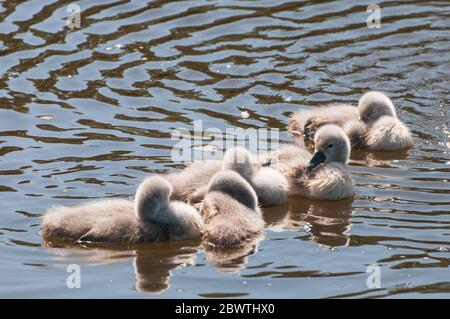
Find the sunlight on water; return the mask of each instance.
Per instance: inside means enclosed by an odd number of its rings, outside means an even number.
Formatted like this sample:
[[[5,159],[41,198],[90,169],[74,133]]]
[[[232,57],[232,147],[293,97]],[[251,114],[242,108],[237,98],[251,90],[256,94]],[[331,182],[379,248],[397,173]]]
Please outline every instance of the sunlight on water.
[[[170,297],[174,298],[219,297],[431,297],[450,297],[450,115],[449,107],[450,33],[447,1],[377,2],[381,9],[380,25],[367,24],[369,1],[294,2],[284,1],[79,1],[80,19],[67,21],[69,4],[50,0],[21,2],[7,1],[0,2],[0,192],[2,199],[0,222],[1,261],[0,297]],[[400,119],[411,129],[415,146],[408,152],[380,153],[354,152],[349,167],[355,181],[356,195],[352,201],[324,202],[291,198],[288,205],[263,210],[267,228],[263,238],[236,251],[218,252],[195,241],[127,246],[60,245],[45,247],[39,234],[42,214],[52,205],[75,205],[89,200],[131,196],[146,174],[179,171],[183,165],[172,160],[173,131],[181,128],[192,132],[195,121],[202,121],[205,129],[277,129],[282,141],[292,141],[286,130],[289,115],[300,108],[311,109],[330,103],[356,103],[363,92],[373,89],[384,91],[393,99]],[[81,288],[67,288],[67,265],[79,265]],[[373,289],[367,285],[370,264],[380,267],[381,287]],[[201,143],[193,151],[214,152],[221,148]]]

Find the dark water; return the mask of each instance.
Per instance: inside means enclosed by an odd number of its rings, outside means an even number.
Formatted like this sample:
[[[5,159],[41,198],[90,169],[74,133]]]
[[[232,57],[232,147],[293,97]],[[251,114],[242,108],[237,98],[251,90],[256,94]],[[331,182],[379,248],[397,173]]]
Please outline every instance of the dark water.
[[[0,297],[8,297],[282,297],[450,297],[450,74],[450,7],[447,1],[381,1],[381,28],[369,29],[366,24],[368,1],[313,1],[81,1],[81,29],[69,30],[66,23],[68,1],[0,1]],[[362,93],[371,89],[383,90],[394,99],[400,117],[411,129],[415,140],[412,151],[394,154],[354,153],[350,165],[356,185],[356,198],[332,204],[293,199],[288,206],[265,210],[265,219],[269,225],[260,244],[220,262],[197,242],[120,247],[83,247],[51,248],[42,246],[39,231],[42,213],[53,204],[73,205],[92,199],[129,196],[146,173],[176,171],[180,166],[171,162],[172,130],[179,127],[192,128],[193,120],[202,120],[206,127],[278,128],[283,141],[291,140],[285,129],[290,111],[337,102],[356,103]],[[68,264],[81,265],[81,289],[66,288]],[[377,264],[381,271],[381,288],[371,289],[366,285],[368,265]],[[250,118],[241,119],[241,110],[248,110]]]

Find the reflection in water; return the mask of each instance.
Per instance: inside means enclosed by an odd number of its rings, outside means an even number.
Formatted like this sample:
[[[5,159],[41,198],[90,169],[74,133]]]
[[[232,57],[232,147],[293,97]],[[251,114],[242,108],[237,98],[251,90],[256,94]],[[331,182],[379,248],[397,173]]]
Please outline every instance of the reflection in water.
[[[81,245],[70,245],[65,247],[61,246],[57,247],[53,246],[48,250],[53,254],[51,260],[56,263],[53,265],[60,267],[62,263],[71,263],[74,261],[82,262],[84,266],[92,266],[103,265],[122,261],[127,259],[131,259],[134,255],[132,251],[130,251],[124,246],[116,246],[94,247],[96,246],[89,247]]]
[[[172,245],[174,243],[163,243],[165,244],[155,246],[153,245],[147,245],[147,246],[135,251],[136,256],[134,260],[134,266],[136,278],[136,289],[141,292],[156,294],[160,294],[169,288],[170,285],[171,271],[172,270],[180,266],[185,267],[195,265],[195,259],[199,246]]]
[[[298,198],[290,198],[289,217],[291,221],[299,221],[310,224],[309,232],[311,233],[313,242],[331,247],[347,246],[349,242],[350,219],[352,211],[352,199],[337,201],[314,201]]]
[[[388,152],[376,151],[356,150],[352,150],[349,164],[354,166],[371,167],[396,167],[392,163],[392,161],[395,161],[407,159],[410,154],[411,150],[389,151]]]
[[[285,224],[288,217],[289,205],[288,203],[286,204],[277,206],[269,207],[263,209],[263,217],[268,229],[274,231],[276,231]]]
[[[153,294],[159,294],[164,292],[170,287],[171,271],[179,267],[195,266],[195,258],[200,247],[198,241],[185,241],[181,242],[140,244],[131,246],[123,245],[102,244],[72,245],[61,248],[51,247],[51,253],[54,254],[53,260],[58,261],[57,266],[61,266],[62,261],[64,265],[75,262],[83,262],[83,266],[96,266],[120,262],[129,260],[133,260],[134,270],[136,281],[135,286],[137,291]]]
[[[450,64],[449,1],[377,1],[382,9],[382,28],[368,29],[366,5],[358,1],[221,1],[217,0],[153,1],[81,1],[82,28],[71,30],[67,27],[67,1],[40,1],[0,1],[0,194],[2,198],[0,217],[0,274],[0,296],[15,297],[31,296],[54,297],[68,292],[60,280],[61,269],[36,269],[35,265],[78,263],[95,268],[90,290],[70,290],[70,296],[87,298],[111,296],[112,290],[126,297],[140,297],[139,291],[160,292],[162,297],[179,297],[177,289],[167,289],[172,275],[195,296],[307,297],[399,295],[403,297],[449,296],[448,275],[450,260],[450,155],[449,110]],[[349,167],[355,182],[356,196],[352,203],[321,203],[292,198],[289,206],[263,209],[267,227],[264,241],[236,255],[206,251],[208,260],[222,269],[241,269],[250,283],[244,287],[237,284],[242,274],[208,277],[211,265],[205,265],[180,276],[178,265],[195,258],[195,251],[203,249],[200,243],[119,248],[101,247],[50,249],[39,246],[40,213],[51,205],[76,205],[85,200],[130,196],[146,173],[177,171],[183,167],[171,159],[171,147],[178,141],[170,139],[174,128],[184,128],[192,133],[194,121],[203,120],[203,128],[280,129],[280,142],[291,141],[285,129],[289,115],[299,109],[310,109],[333,103],[355,103],[366,90],[383,90],[393,99],[398,116],[411,130],[415,144],[409,152],[353,152]],[[365,266],[374,263],[383,263],[383,291],[368,291],[365,282]],[[107,264],[122,260],[127,273],[118,273]],[[110,289],[94,283],[116,277]],[[317,249],[318,242],[329,247],[347,246],[341,249]],[[272,287],[263,290],[270,275]],[[137,289],[133,289],[135,272],[138,279]],[[251,254],[263,246],[264,253]],[[351,245],[348,239],[351,225]]]
[[[58,267],[61,262],[71,264],[74,260],[78,261],[89,262],[88,266],[96,266],[119,262],[129,259],[133,261],[136,280],[135,286],[137,291],[152,294],[161,294],[170,287],[171,271],[179,267],[195,266],[197,254],[202,247],[198,240],[189,241],[154,243],[130,245],[98,244],[68,245],[64,246],[63,242],[52,243],[50,252],[54,255],[53,260],[58,261]],[[259,242],[263,240],[265,236],[259,236],[239,247],[232,249],[216,248],[204,243],[205,255],[208,263],[220,272],[231,274],[238,272],[246,266],[249,257],[257,252]]]
[[[207,244],[204,244],[206,258],[210,264],[218,270],[222,272],[231,274],[239,272],[243,268],[245,267],[248,261],[248,256],[255,254],[258,250],[258,245],[264,238],[264,236],[260,236],[248,241],[243,244],[242,246],[234,248],[225,248],[213,247]]]

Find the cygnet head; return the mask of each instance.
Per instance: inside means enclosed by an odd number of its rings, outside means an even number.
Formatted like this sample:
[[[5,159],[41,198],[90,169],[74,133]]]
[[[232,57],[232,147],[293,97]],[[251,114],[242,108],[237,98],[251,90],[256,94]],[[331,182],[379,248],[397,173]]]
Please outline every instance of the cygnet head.
[[[311,170],[320,164],[323,163],[337,162],[345,165],[347,163],[350,153],[350,141],[342,128],[336,125],[324,125],[316,132],[314,140],[315,144],[315,153],[308,164],[307,168]]]
[[[390,98],[381,92],[375,91],[371,91],[366,93],[360,98],[358,106],[360,118],[364,123],[370,126],[379,119],[383,116],[389,116],[396,117],[396,113],[395,108]]]
[[[220,192],[228,195],[240,203],[246,206],[251,209],[256,209],[258,204],[257,196],[254,190],[250,184],[244,179],[237,172],[229,170],[225,170],[215,174],[210,183],[208,187],[208,192]]]
[[[140,184],[136,192],[135,199],[135,211],[138,218],[145,221],[152,221],[151,216],[155,214],[168,206],[171,193],[172,193],[172,186],[167,180],[160,176],[156,175],[147,178]]]
[[[250,152],[245,149],[246,148],[240,147],[233,147],[225,152],[224,156],[223,165],[223,170],[229,170],[234,171],[241,175],[245,180],[250,181],[253,176],[255,171],[258,166],[258,162],[254,160]]]

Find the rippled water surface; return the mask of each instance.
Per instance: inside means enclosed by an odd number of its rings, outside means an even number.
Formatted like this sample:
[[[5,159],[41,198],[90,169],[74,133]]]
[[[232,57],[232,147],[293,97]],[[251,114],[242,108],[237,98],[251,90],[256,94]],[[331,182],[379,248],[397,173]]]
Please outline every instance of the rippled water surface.
[[[370,29],[366,26],[368,2],[358,1],[137,1],[79,1],[82,28],[71,30],[66,26],[68,1],[39,0],[22,2],[0,1],[0,297],[258,297],[450,297],[450,72],[450,7],[447,1],[381,1],[381,27]],[[290,112],[336,102],[356,103],[363,92],[372,89],[383,90],[394,99],[400,118],[413,130],[414,146],[408,153],[353,153],[350,168],[356,184],[356,198],[331,204],[293,198],[287,206],[264,210],[267,227],[264,238],[255,248],[221,257],[204,249],[199,241],[131,246],[45,248],[39,235],[42,214],[51,204],[75,205],[90,199],[131,196],[142,177],[151,172],[175,172],[181,168],[171,160],[171,131],[178,127],[192,129],[194,120],[202,120],[205,127],[278,128],[282,141],[291,141],[285,129]],[[81,289],[66,288],[68,264],[81,265]],[[366,268],[373,263],[381,267],[381,289],[368,289]],[[249,112],[249,118],[240,117],[243,109]]]

